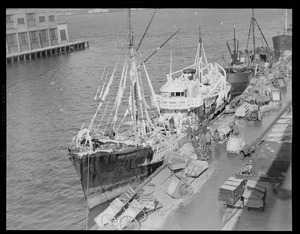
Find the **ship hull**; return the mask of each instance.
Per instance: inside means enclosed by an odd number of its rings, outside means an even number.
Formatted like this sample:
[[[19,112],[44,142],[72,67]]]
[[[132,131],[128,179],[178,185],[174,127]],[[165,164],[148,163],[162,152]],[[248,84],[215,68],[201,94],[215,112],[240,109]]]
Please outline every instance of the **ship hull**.
[[[151,161],[154,153],[151,147],[139,147],[117,152],[110,153],[99,151],[88,155],[88,154],[79,156],[79,154],[71,151],[69,154],[69,158],[73,164],[80,179],[83,191],[88,203],[88,207],[91,208],[110,200],[120,195],[126,186],[130,184],[134,188],[147,178],[151,174],[161,165],[161,161],[147,166],[143,164],[146,161]]]
[[[290,35],[281,35],[273,37],[272,37],[274,52],[275,50],[275,59],[278,59],[281,53],[285,51],[286,50],[292,50],[292,36]]]
[[[188,140],[187,135],[183,133],[178,136],[173,134],[172,141],[164,147],[152,147],[148,146],[146,147],[134,148],[130,150],[114,153],[98,152],[87,155],[79,156],[79,154],[71,151],[69,154],[69,158],[74,166],[81,182],[82,188],[87,201],[88,207],[91,208],[110,200],[120,195],[126,188],[129,184],[134,189],[152,174],[163,163],[164,157],[168,152],[177,150],[183,146]],[[87,184],[89,184],[88,189]]]
[[[242,94],[249,84],[250,80],[250,71],[244,71],[246,72],[228,73],[227,74],[227,80],[231,85],[231,94],[232,98],[241,94]]]

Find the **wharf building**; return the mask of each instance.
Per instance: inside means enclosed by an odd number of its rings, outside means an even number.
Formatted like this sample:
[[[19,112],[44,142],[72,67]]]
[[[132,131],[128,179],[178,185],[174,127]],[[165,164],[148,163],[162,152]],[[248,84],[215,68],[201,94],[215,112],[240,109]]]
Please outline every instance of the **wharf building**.
[[[85,48],[88,43],[87,41],[76,41],[70,42],[68,34],[67,22],[58,21],[56,11],[52,9],[39,9],[19,8],[17,9],[6,9],[6,59],[8,63],[15,61],[28,60],[34,58],[66,52],[73,50]]]

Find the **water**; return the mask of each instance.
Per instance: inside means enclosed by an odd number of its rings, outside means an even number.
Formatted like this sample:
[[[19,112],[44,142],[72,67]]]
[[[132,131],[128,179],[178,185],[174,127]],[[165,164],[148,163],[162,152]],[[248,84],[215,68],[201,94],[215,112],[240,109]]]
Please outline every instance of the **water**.
[[[126,41],[126,24],[124,11],[110,14],[69,15],[67,20],[70,39],[83,39],[89,41],[90,48],[68,54],[26,62],[7,65],[7,186],[7,199],[6,204],[7,229],[32,229],[36,230],[45,229],[85,229],[86,204],[78,177],[72,165],[67,156],[67,147],[82,124],[88,125],[98,104],[93,98],[97,90],[104,67],[108,64],[113,67],[122,46]],[[233,26],[235,25],[237,37],[240,41],[240,48],[244,49],[246,45],[251,13],[251,9],[209,9],[163,9],[158,11],[141,46],[142,59],[146,58],[179,28],[181,28],[180,34],[175,37],[147,62],[147,68],[156,92],[166,80],[165,75],[169,71],[170,51],[172,44],[173,52],[173,70],[178,69],[193,62],[198,42],[198,24],[200,20],[205,50],[209,61],[215,61],[222,63],[222,54],[229,59],[225,41],[233,38]],[[272,38],[280,29],[280,21],[283,13],[283,9],[261,9],[255,11],[255,16],[270,46],[272,46]],[[133,12],[133,25],[137,44],[140,39],[153,13],[152,10]],[[91,210],[89,216],[89,226],[93,225],[93,219],[105,205]],[[257,44],[261,46],[261,40],[257,39]],[[261,38],[257,29],[256,34]]]

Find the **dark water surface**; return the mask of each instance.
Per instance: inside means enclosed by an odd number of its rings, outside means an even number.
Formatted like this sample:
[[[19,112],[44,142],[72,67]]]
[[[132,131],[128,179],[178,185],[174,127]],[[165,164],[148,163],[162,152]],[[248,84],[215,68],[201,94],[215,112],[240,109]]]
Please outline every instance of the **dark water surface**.
[[[37,60],[7,65],[7,174],[7,229],[66,229],[85,229],[86,205],[80,183],[74,168],[67,156],[67,147],[83,123],[88,125],[99,103],[93,99],[97,90],[104,67],[108,64],[111,69],[114,65],[122,46],[126,41],[126,22],[124,12],[107,14],[92,14],[68,16],[67,20],[70,39],[83,39],[89,41],[89,49]],[[143,60],[150,54],[180,27],[182,31],[172,40],[173,56],[173,70],[181,68],[192,63],[195,56],[198,40],[198,24],[201,20],[204,45],[208,61],[222,63],[222,54],[229,58],[225,42],[233,37],[233,26],[236,26],[236,34],[240,42],[240,48],[245,50],[251,14],[251,9],[237,9],[233,10],[225,9],[167,9],[158,11],[141,46]],[[156,92],[166,80],[165,75],[171,69],[169,64],[171,43],[169,43],[147,62],[147,68]],[[283,13],[282,9],[264,9],[255,11],[256,18],[270,46],[272,46],[272,38],[280,29],[280,21]],[[153,10],[133,12],[133,25],[137,44],[142,35],[153,13]],[[93,219],[105,205],[90,211],[89,227],[93,224]],[[261,39],[257,39],[257,44],[262,46]],[[262,38],[257,29],[257,37]]]

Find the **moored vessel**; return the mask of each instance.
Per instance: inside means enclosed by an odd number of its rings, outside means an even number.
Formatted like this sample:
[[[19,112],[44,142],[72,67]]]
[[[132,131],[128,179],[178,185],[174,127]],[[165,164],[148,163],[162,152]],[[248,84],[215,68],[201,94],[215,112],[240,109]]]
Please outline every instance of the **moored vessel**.
[[[239,40],[236,39],[235,32],[235,27],[234,30],[233,47],[233,51],[231,51],[231,49],[229,45],[229,41],[226,42],[229,52],[231,56],[231,61],[230,65],[225,67],[226,71],[226,76],[227,80],[231,85],[231,95],[233,99],[236,96],[241,94],[246,88],[249,84],[251,74],[252,70],[250,69],[249,69],[247,57],[243,56],[241,51],[239,51]]]
[[[168,132],[162,132],[162,128],[156,128],[154,121],[151,119],[146,99],[144,95],[144,87],[142,84],[141,69],[144,68],[150,90],[153,94],[153,88],[145,66],[145,61],[138,65],[136,55],[142,39],[136,49],[134,45],[134,38],[131,23],[131,11],[127,9],[128,31],[128,44],[126,47],[123,66],[120,74],[119,85],[114,84],[118,62],[116,64],[108,81],[104,92],[105,81],[99,96],[100,101],[97,109],[87,129],[82,126],[79,131],[73,138],[71,146],[68,149],[69,153],[69,157],[75,168],[81,183],[88,207],[91,208],[119,196],[125,190],[128,185],[135,188],[158,168],[162,164],[164,155],[168,152],[177,149],[185,137],[185,134],[171,134]],[[106,97],[110,92],[115,99],[113,107],[108,110],[110,114],[106,124],[102,124],[102,120],[106,118],[105,111],[107,107],[103,108],[103,104],[111,101]],[[179,31],[178,29],[165,43],[173,37]],[[125,92],[126,86],[129,87],[129,92]],[[98,97],[99,85],[95,98]],[[117,94],[113,87],[118,87]],[[101,118],[97,115],[102,111]],[[154,13],[149,25],[154,17]],[[114,116],[111,120],[110,116]],[[98,125],[95,123],[99,121]]]
[[[278,59],[282,53],[286,50],[292,50],[292,28],[290,24],[290,27],[287,26],[288,10],[286,9],[284,14],[285,18],[284,30],[283,34],[272,37],[274,51],[275,59]]]
[[[223,67],[216,63],[208,63],[206,57],[203,45],[200,28],[199,29],[199,41],[194,63],[189,66],[174,72],[167,74],[167,81],[160,89],[160,94],[157,94],[157,99],[161,112],[161,123],[168,123],[173,117],[175,130],[182,128],[185,123],[187,126],[204,120],[213,118],[223,111],[230,98],[230,93],[231,85],[226,80],[226,72]]]

